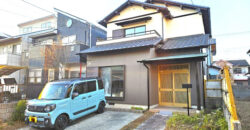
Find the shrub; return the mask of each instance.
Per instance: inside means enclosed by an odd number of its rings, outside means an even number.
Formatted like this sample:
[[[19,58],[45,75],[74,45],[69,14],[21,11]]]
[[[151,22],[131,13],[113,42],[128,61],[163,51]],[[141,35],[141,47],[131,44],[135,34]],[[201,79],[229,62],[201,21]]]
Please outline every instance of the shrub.
[[[190,116],[188,116],[185,114],[174,114],[167,122],[167,127],[171,129],[171,128],[176,129],[193,129],[197,130],[197,129],[201,130],[214,129],[227,130],[228,128],[227,123],[224,117],[223,112],[219,109],[209,113],[207,113],[207,114],[202,111],[202,112],[198,114],[194,114]]]
[[[25,117],[24,114],[26,107],[26,100],[20,100],[17,104],[15,108],[15,110],[12,115],[11,119],[14,121],[24,121]]]

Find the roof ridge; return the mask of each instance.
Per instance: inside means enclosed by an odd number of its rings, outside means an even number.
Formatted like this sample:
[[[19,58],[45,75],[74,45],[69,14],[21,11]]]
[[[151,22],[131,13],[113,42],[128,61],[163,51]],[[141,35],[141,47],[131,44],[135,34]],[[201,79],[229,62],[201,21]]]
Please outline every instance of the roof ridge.
[[[208,34],[190,34],[192,35],[179,36],[167,38],[164,40],[167,40],[177,38],[181,38],[194,36],[198,36],[205,35],[210,35]]]

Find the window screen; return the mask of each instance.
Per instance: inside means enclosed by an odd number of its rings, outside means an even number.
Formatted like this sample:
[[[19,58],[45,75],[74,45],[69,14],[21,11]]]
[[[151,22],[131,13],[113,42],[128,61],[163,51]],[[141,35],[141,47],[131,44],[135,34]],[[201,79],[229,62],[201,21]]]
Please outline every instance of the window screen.
[[[89,81],[88,83],[87,81],[88,91],[89,92],[96,91],[96,81]]]

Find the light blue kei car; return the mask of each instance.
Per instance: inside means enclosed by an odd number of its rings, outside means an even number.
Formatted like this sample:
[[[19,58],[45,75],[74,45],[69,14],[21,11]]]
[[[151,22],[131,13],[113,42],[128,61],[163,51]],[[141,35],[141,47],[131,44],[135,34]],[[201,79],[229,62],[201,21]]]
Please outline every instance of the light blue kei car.
[[[85,78],[83,79],[78,79],[62,80],[50,82],[46,84],[41,93],[38,99],[29,100],[27,105],[27,109],[25,111],[25,122],[33,127],[48,128],[54,128],[60,130],[65,129],[69,122],[83,116],[93,112],[102,113],[104,112],[106,102],[104,92],[103,84],[101,79],[97,78]]]

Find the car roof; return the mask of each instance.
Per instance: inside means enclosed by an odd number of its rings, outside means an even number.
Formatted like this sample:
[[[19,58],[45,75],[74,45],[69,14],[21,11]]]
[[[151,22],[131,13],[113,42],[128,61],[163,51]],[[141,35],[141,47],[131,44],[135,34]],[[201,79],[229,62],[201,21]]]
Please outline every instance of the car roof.
[[[63,79],[59,80],[51,81],[51,83],[66,83],[70,84],[75,82],[82,81],[93,80],[91,79],[101,80],[101,78],[97,77],[89,77],[85,78],[77,78],[67,79]]]

